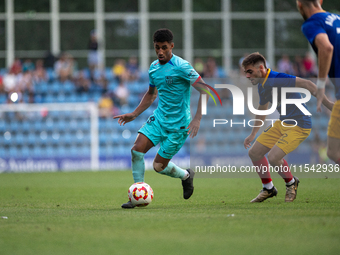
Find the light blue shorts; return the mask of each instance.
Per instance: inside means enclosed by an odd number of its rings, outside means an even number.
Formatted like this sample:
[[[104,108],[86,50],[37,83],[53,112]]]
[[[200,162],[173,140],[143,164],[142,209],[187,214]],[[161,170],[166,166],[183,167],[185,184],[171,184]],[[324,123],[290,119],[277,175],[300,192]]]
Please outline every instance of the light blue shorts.
[[[174,132],[168,131],[162,128],[158,120],[152,115],[149,118],[145,124],[140,128],[138,132],[144,134],[155,146],[160,143],[160,148],[157,153],[162,157],[167,159],[171,159],[181,148],[185,142],[186,138],[188,137],[187,130],[180,131],[178,132]]]

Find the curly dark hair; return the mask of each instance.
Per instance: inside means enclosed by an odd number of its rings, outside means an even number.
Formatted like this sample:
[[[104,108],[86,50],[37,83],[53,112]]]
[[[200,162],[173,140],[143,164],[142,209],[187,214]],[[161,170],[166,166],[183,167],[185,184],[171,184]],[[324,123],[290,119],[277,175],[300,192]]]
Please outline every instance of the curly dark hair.
[[[156,31],[153,36],[153,42],[165,42],[172,43],[173,41],[173,35],[172,31],[166,28],[161,28]]]

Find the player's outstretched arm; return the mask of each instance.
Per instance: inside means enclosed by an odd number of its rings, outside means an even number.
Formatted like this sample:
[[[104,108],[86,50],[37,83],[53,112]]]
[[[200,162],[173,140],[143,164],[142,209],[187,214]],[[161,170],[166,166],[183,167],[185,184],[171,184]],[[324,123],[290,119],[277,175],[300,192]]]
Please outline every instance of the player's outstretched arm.
[[[205,84],[205,83],[201,77],[200,79],[193,84],[193,86],[200,94],[196,113],[194,117],[190,123],[188,127],[188,133],[190,136],[192,138],[196,136],[198,132],[200,126],[200,122],[202,117],[202,107],[201,102],[202,94],[206,94],[207,96],[207,92],[205,91],[210,91],[208,87]]]
[[[328,74],[330,68],[333,55],[333,46],[330,42],[327,34],[325,33],[319,33],[315,38],[314,43],[318,50],[318,68],[319,68],[318,72],[317,91],[316,95],[317,99],[317,111],[321,113],[321,103],[323,103],[323,100],[325,92],[325,86]]]
[[[257,133],[260,128],[263,124],[264,119],[265,121],[266,116],[264,115],[256,115],[255,118],[256,120],[254,126],[250,135],[246,138],[245,137],[244,143],[244,147],[247,149],[251,146],[251,142],[254,140]],[[267,110],[269,105],[269,102],[263,105],[259,105],[258,110]]]
[[[295,86],[298,87],[304,88],[310,91],[311,94],[315,97],[317,97],[318,89],[316,85],[312,82],[309,80],[296,77],[296,81]],[[323,94],[322,101],[321,101],[323,105],[332,111],[332,110],[334,103],[329,100],[326,95]],[[321,108],[317,110],[321,112]]]
[[[120,115],[115,116],[112,118],[117,119],[118,117],[118,121],[119,125],[124,125],[127,123],[132,121],[137,117],[149,107],[150,107],[156,98],[158,92],[156,87],[151,87],[150,85],[149,89],[144,95],[140,103],[135,110],[131,113]]]

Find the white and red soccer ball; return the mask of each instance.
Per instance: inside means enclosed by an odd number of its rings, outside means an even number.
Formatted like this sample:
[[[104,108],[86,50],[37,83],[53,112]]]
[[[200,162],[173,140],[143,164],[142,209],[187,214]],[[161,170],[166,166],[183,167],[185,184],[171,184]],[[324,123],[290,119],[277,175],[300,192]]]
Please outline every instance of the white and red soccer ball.
[[[129,199],[134,206],[140,207],[147,206],[152,201],[154,196],[152,188],[146,183],[142,182],[138,182],[131,185],[128,191],[128,195]]]

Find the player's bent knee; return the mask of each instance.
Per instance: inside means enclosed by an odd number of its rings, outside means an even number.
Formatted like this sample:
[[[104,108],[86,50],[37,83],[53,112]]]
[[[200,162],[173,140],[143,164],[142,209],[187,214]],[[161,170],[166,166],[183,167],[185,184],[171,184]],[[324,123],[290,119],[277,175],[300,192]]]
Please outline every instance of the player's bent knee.
[[[153,167],[156,172],[160,172],[164,170],[163,165],[162,163],[158,163],[154,161],[153,163]]]
[[[279,165],[283,162],[281,162],[282,160],[282,158],[278,158],[278,157],[270,153],[268,155],[268,160],[269,164],[274,166]]]
[[[137,149],[133,149],[135,148],[133,147],[130,152],[131,152],[132,159],[133,159],[139,155],[135,155],[137,154],[133,152],[142,153],[143,153],[143,152]]]
[[[254,153],[252,149],[253,148],[249,149],[248,154],[248,155],[252,160],[254,157]]]
[[[256,161],[261,159],[264,157],[261,155],[252,148],[250,148],[248,152],[248,154],[250,158],[252,161]]]

